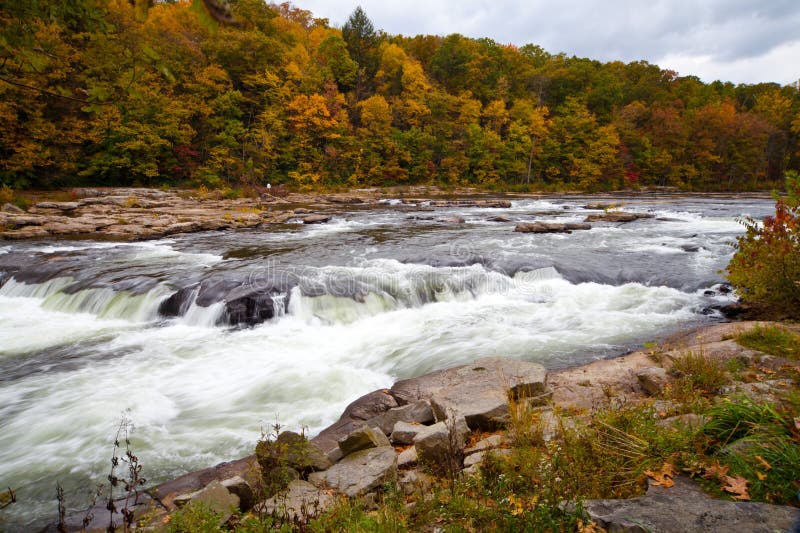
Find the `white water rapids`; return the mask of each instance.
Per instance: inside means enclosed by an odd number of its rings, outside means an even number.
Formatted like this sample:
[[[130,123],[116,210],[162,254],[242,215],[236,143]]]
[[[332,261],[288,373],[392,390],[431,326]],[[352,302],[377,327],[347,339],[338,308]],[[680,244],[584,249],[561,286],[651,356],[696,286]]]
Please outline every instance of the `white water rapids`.
[[[537,361],[553,369],[618,354],[649,340],[709,319],[703,310],[732,300],[732,295],[705,293],[722,281],[719,273],[734,250],[730,245],[742,230],[735,217],[745,214],[761,217],[772,208],[769,200],[658,199],[629,201],[628,210],[652,212],[657,218],[623,224],[596,223],[592,230],[565,235],[514,234],[513,223],[488,222],[488,217],[503,214],[518,220],[581,221],[588,212],[580,199],[515,200],[511,209],[460,209],[467,224],[453,225],[438,221],[455,211],[387,205],[382,208],[340,213],[329,226],[290,226],[276,230],[194,235],[144,243],[123,244],[86,241],[16,243],[0,246],[0,402],[0,486],[17,488],[20,502],[8,509],[9,525],[21,530],[56,519],[55,482],[62,481],[74,506],[84,505],[95,483],[106,476],[113,434],[123,412],[135,423],[133,446],[152,482],[250,454],[261,430],[276,421],[293,430],[304,426],[311,435],[333,422],[352,399],[401,379],[493,354]],[[201,289],[221,280],[247,288],[270,282],[269,319],[250,327],[226,324],[230,291],[204,302]],[[187,286],[187,295],[177,315],[158,313],[166,299]]]

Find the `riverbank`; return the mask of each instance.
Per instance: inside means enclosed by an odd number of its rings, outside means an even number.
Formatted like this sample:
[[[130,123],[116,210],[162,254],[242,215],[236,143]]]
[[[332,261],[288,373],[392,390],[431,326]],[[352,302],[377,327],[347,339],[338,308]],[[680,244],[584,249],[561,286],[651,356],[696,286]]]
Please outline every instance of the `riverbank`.
[[[786,432],[786,459],[797,453],[800,431],[798,325],[742,322],[720,324],[676,335],[662,343],[619,357],[552,372],[536,364],[501,358],[491,358],[402,381],[363,396],[348,406],[339,420],[303,445],[302,461],[277,444],[297,441],[286,433],[259,446],[259,455],[189,474],[147,490],[135,512],[137,519],[160,531],[201,517],[235,529],[237,524],[260,524],[264,531],[277,524],[293,524],[301,530],[372,530],[396,524],[388,529],[432,531],[458,524],[466,530],[483,530],[490,524],[517,528],[546,522],[579,531],[777,531],[790,530],[800,519],[795,497],[798,463],[778,464],[770,454],[779,441],[759,439],[757,432],[769,425]],[[263,467],[294,471],[275,496],[267,492]],[[774,342],[775,332],[787,333],[788,345]],[[563,500],[582,502],[577,507],[563,506]]]
[[[472,189],[442,190],[435,187],[421,186],[380,189],[360,189],[339,193],[323,194],[290,192],[277,189],[265,189],[256,197],[227,198],[219,191],[169,190],[138,188],[78,188],[55,193],[33,194],[24,201],[29,205],[25,210],[9,203],[0,206],[0,240],[18,240],[44,238],[86,238],[121,241],[139,241],[193,232],[259,228],[290,222],[314,224],[328,222],[333,216],[349,209],[360,209],[378,205],[391,199],[410,205],[460,208],[509,206],[499,196],[511,198],[539,198],[547,195],[540,193],[517,193],[505,195]],[[635,197],[645,194],[681,194],[671,190],[645,192],[619,191],[613,195]],[[748,193],[746,197],[767,197],[766,193]],[[733,195],[718,193],[704,196],[725,198]]]

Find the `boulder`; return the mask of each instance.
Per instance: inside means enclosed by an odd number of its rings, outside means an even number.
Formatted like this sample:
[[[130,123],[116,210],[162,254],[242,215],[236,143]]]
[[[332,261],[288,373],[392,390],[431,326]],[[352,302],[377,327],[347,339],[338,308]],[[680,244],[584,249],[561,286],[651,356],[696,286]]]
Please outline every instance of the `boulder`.
[[[326,223],[330,221],[332,217],[329,215],[310,215],[301,219],[304,224],[319,224]]]
[[[694,482],[682,476],[677,476],[673,487],[667,488],[651,484],[645,496],[623,500],[587,500],[584,505],[585,513],[599,526],[613,532],[675,532],[700,531],[765,533],[777,531],[794,531],[800,520],[800,508],[749,502],[735,502],[712,499]]]
[[[295,432],[289,431],[285,431],[279,434],[275,442],[285,450],[285,463],[289,466],[297,470],[302,473],[325,470],[333,464],[318,445],[306,439],[306,437]]]
[[[591,229],[591,225],[583,223],[550,223],[540,222],[527,222],[517,224],[514,231],[524,233],[570,233],[577,230],[587,230]]]
[[[314,473],[309,476],[309,481],[318,486],[324,485],[333,488],[349,497],[354,497],[365,494],[379,487],[385,483],[395,481],[397,476],[397,454],[392,446],[382,446],[359,451],[345,457],[339,462],[326,471]]]
[[[454,224],[461,224],[465,223],[465,219],[463,217],[459,216],[451,216],[453,217],[448,217],[440,219],[439,220],[440,222]]]
[[[232,514],[238,510],[240,502],[239,497],[232,493],[217,480],[215,480],[202,489],[193,493],[181,495],[174,498],[173,502],[180,508],[191,502],[202,503],[212,511],[220,515],[218,522],[220,526],[229,520]]]
[[[331,203],[342,204],[360,204],[364,203],[363,199],[353,196],[328,196],[324,198]]]
[[[4,203],[0,209],[2,211],[7,213],[22,214],[26,211],[13,204],[9,203]]]
[[[660,367],[650,367],[641,370],[636,373],[637,380],[644,391],[651,396],[655,396],[661,394],[669,381],[669,378],[666,371]]]
[[[512,219],[510,217],[503,215],[497,215],[499,216],[495,216],[488,218],[488,221],[493,222],[510,222]]]
[[[402,451],[398,456],[398,466],[400,468],[414,464],[418,463],[418,456],[416,448],[412,446]]]
[[[431,426],[427,426],[414,437],[414,443],[419,459],[432,466],[446,465],[447,461],[457,457],[463,452],[465,443],[470,431],[464,418],[459,415],[447,421],[439,422]]]
[[[516,399],[529,399],[543,396],[546,392],[546,372],[543,366],[533,363],[503,358],[486,358],[475,361],[472,365],[459,366],[430,373],[420,377],[397,382],[391,389],[394,396],[400,401],[411,402],[421,398],[430,399],[433,410],[438,420],[444,420],[452,412],[464,417],[471,429],[492,430],[508,422],[508,403],[509,397]]]
[[[270,498],[258,505],[258,510],[265,514],[282,518],[291,521],[307,518],[316,517],[332,505],[335,501],[334,497],[319,489],[311,483],[301,480],[291,481],[286,490],[277,495]]]
[[[474,445],[465,449],[463,454],[468,455],[475,453],[492,449],[498,448],[504,444],[506,440],[501,434],[495,434],[479,441]]]
[[[240,502],[239,505],[240,509],[245,512],[249,511],[255,503],[255,494],[252,486],[245,479],[240,476],[235,476],[221,481],[221,485],[227,489],[231,493],[238,497]]]
[[[395,425],[390,437],[391,442],[394,444],[411,444],[418,433],[426,427],[420,424],[410,423],[402,421],[398,421]]]
[[[391,445],[385,434],[379,429],[365,425],[363,425],[339,441],[339,447],[345,457],[361,450]]]
[[[644,213],[634,213],[628,212],[615,211],[597,214],[588,215],[585,221],[588,222],[631,222],[639,219],[654,218],[654,214]]]
[[[371,426],[378,425],[373,423],[373,417],[381,415],[393,409],[398,407],[398,403],[389,390],[385,389],[381,389],[362,396],[350,403],[343,412],[341,418],[348,418],[369,421]],[[384,433],[389,434],[395,422],[392,422],[389,430],[385,430]],[[408,421],[416,421],[414,420],[405,420]]]
[[[393,432],[396,423],[400,421],[411,423],[424,424],[429,424],[434,422],[434,416],[429,400],[419,400],[409,404],[389,409],[385,412],[368,420],[368,425],[378,427],[387,435]],[[389,397],[394,401],[393,397]]]
[[[483,463],[489,455],[496,458],[508,458],[512,453],[512,451],[508,449],[495,449],[491,450],[486,450],[477,452],[466,456],[464,460],[464,467],[469,468]]]

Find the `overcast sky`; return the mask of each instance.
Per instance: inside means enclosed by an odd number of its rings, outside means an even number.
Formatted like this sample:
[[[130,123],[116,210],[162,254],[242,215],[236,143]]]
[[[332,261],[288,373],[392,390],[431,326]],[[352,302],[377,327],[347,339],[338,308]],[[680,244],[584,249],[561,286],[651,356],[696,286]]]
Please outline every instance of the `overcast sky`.
[[[310,10],[318,17],[327,17],[333,25],[341,26],[359,3],[377,28],[389,33],[406,35],[459,33],[472,37],[489,37],[500,43],[537,44],[552,53],[563,53],[605,61],[621,60],[626,62],[643,59],[683,75],[695,75],[707,82],[719,79],[736,83],[778,82],[785,85],[796,82],[800,76],[800,0],[433,0],[295,0],[294,5]]]

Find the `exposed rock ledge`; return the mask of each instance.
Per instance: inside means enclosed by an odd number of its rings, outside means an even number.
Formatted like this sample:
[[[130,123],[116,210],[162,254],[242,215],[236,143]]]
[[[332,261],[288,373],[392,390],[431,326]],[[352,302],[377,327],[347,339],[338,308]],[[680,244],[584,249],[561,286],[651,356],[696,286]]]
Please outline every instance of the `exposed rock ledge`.
[[[502,429],[509,417],[509,398],[527,401],[544,409],[591,410],[610,401],[635,402],[653,394],[671,379],[647,352],[635,352],[621,357],[598,361],[576,368],[546,372],[541,365],[496,356],[398,382],[390,389],[377,390],[350,403],[339,420],[310,440],[311,456],[318,457],[313,468],[299,469],[283,496],[257,503],[254,488],[260,476],[260,467],[254,456],[191,473],[149,489],[135,513],[158,519],[194,498],[227,513],[233,499],[244,512],[256,504],[269,511],[295,516],[299,509],[313,508],[317,513],[334,502],[331,492],[351,497],[368,494],[388,482],[397,482],[402,489],[418,487],[427,474],[414,467],[419,460],[434,468],[458,462],[456,467],[473,474],[488,453],[504,455],[505,437],[501,431],[466,448],[469,432]],[[653,486],[643,497],[626,500],[597,500],[586,502],[586,512],[595,522],[611,531],[681,531],[708,526],[717,531],[760,531],[787,530],[800,520],[800,509],[764,504],[720,501],[709,498],[690,480],[676,480],[676,490],[667,491]],[[660,363],[668,368],[675,356],[700,347],[708,356],[722,359],[763,357],[734,343],[731,336],[757,323],[718,324],[668,340]],[[67,526],[79,530],[80,517],[71,517]],[[100,506],[94,514],[101,517],[106,511]],[[673,522],[679,513],[683,521]]]

